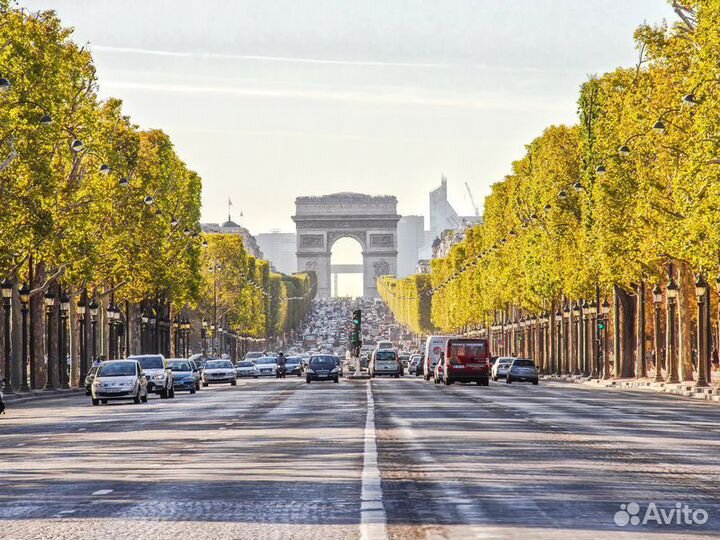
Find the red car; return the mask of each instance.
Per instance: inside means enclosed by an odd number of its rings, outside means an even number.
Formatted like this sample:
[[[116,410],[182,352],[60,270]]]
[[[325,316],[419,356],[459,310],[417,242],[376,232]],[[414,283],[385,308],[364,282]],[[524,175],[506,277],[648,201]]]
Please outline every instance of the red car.
[[[475,382],[479,385],[488,386],[490,374],[490,353],[488,340],[480,338],[449,338],[446,345],[443,374],[444,383],[448,385],[458,382]]]

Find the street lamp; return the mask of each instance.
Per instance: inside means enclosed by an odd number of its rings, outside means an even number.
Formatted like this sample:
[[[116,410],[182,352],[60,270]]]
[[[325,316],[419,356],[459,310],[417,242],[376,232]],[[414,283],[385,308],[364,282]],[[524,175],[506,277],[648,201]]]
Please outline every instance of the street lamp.
[[[675,383],[679,382],[677,370],[677,360],[675,348],[676,344],[675,321],[675,314],[678,291],[678,287],[673,278],[672,273],[672,267],[669,270],[669,282],[666,287],[667,305],[667,352],[668,368],[667,383]]]
[[[66,348],[67,350],[67,323],[70,307],[70,299],[67,294],[61,293],[60,298],[60,325],[58,333],[58,346],[59,368],[60,377],[59,382],[61,388],[68,388],[69,384]]]
[[[91,318],[91,328],[92,350],[92,358],[94,362],[97,358],[97,353],[96,349],[97,343],[96,339],[97,337],[96,332],[98,309],[98,305],[97,301],[93,298],[88,307]]]
[[[590,306],[587,300],[585,299],[582,304],[581,309],[582,317],[581,315],[582,338],[581,350],[582,356],[582,372],[584,376],[589,377],[591,373],[590,366],[588,345],[589,343],[588,328],[590,317],[590,312],[589,310]]]
[[[708,387],[708,366],[707,335],[705,309],[704,305],[708,288],[708,285],[704,278],[703,274],[699,273],[698,277],[695,284],[695,288],[697,299],[697,361],[698,365],[697,367],[698,375],[696,385],[698,387]]]
[[[580,356],[581,344],[581,316],[582,318],[580,304],[577,302],[573,304],[572,313],[572,323],[574,326],[576,343],[570,342],[571,352],[570,358],[573,365],[572,374],[575,375],[580,375],[580,365],[581,360]],[[570,333],[572,334],[572,329]]]
[[[603,322],[602,335],[602,351],[603,373],[603,378],[606,379],[610,378],[608,351],[608,316],[610,312],[610,305],[605,298],[600,308]]]
[[[21,304],[22,324],[22,372],[21,391],[29,391],[30,389],[28,382],[30,378],[28,360],[28,326],[27,321],[28,309],[28,305],[30,297],[30,290],[27,283],[23,283],[23,284],[19,291],[19,296]]]
[[[79,342],[80,356],[80,365],[81,377],[86,374],[87,366],[87,347],[86,324],[87,296],[87,291],[84,289],[77,303],[77,314],[80,326],[80,338]]]
[[[44,295],[45,317],[46,343],[47,364],[46,379],[44,389],[49,390],[54,389],[55,385],[56,366],[53,365],[52,356],[52,331],[51,327],[52,317],[52,313],[55,303],[55,296],[50,287],[50,285]]]
[[[0,288],[2,295],[4,314],[4,376],[9,382],[6,387],[6,393],[9,394],[13,393],[11,372],[12,368],[11,355],[11,337],[10,333],[11,329],[11,306],[13,291],[13,283],[8,279],[4,279],[0,284]]]

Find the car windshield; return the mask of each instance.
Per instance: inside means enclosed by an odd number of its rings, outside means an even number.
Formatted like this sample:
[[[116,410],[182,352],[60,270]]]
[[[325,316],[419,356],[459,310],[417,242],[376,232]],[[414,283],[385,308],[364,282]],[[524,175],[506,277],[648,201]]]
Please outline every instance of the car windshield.
[[[255,363],[258,364],[275,364],[277,363],[277,359],[273,357],[266,357],[262,358],[258,358]]]
[[[208,361],[205,365],[205,369],[213,369],[232,368],[233,366],[231,361],[227,360],[215,360],[213,361]]]
[[[287,357],[286,359],[286,363],[289,364],[299,364],[301,359],[298,357]]]
[[[133,376],[136,374],[136,366],[134,362],[110,362],[100,366],[97,377]]]
[[[534,363],[532,360],[526,359],[515,359],[513,363],[513,367],[534,367]]]
[[[168,364],[171,370],[180,372],[187,371],[192,371],[192,367],[188,361],[169,361]]]
[[[396,356],[394,352],[390,351],[377,351],[376,354],[376,360],[379,361],[391,361],[396,360]]]
[[[325,368],[329,369],[335,367],[335,359],[331,356],[317,356],[311,358],[309,363],[310,367],[315,368]]]
[[[159,357],[140,357],[136,359],[144,369],[162,369],[164,368],[162,359]]]
[[[241,361],[240,363],[239,361],[238,367],[253,367],[254,365],[254,363],[250,361]]]
[[[514,358],[504,358],[500,357],[502,358],[497,359],[497,363],[500,364],[509,364],[513,362]]]

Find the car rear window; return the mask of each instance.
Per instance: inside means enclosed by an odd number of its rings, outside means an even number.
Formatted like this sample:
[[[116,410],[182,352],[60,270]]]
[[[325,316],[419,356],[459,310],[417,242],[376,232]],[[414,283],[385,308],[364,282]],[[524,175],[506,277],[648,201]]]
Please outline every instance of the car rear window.
[[[479,342],[465,343],[450,343],[450,354],[451,358],[457,358],[461,360],[468,360],[484,358],[488,357],[488,349],[486,341],[477,341]]]
[[[231,361],[227,360],[217,360],[215,361],[208,361],[205,366],[205,369],[213,369],[232,368],[233,366]]]
[[[385,361],[396,360],[396,354],[392,351],[390,351],[380,350],[376,352],[376,360],[379,361]]]
[[[532,360],[520,359],[516,359],[513,363],[514,368],[515,367],[534,367],[534,363]]]
[[[192,371],[192,368],[189,362],[185,361],[181,361],[173,362],[167,362],[171,370],[180,372],[187,371]]]
[[[101,365],[97,377],[131,376],[136,375],[136,367],[134,362],[112,362]]]

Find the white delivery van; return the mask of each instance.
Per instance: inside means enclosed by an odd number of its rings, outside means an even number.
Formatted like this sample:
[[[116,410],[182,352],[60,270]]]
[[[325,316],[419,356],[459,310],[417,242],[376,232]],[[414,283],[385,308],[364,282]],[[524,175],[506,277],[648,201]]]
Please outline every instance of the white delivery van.
[[[445,336],[432,335],[427,338],[425,346],[425,361],[423,373],[425,381],[429,381],[433,374],[436,366],[440,358],[440,355],[445,349],[448,339],[455,337],[451,335]]]

